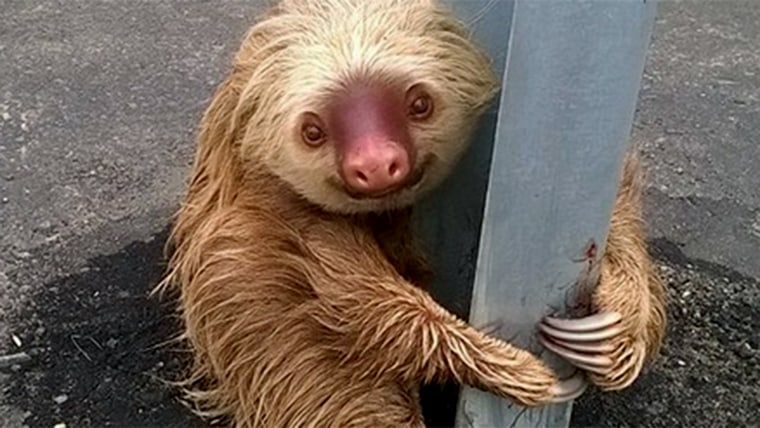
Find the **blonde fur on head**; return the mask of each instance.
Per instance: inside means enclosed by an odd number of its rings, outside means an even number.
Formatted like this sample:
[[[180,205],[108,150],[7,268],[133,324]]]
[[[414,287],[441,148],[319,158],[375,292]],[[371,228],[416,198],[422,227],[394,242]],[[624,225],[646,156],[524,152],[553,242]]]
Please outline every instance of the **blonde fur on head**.
[[[264,163],[268,169],[287,182],[302,196],[328,210],[346,213],[366,212],[397,208],[411,204],[417,195],[437,185],[456,162],[466,147],[472,126],[494,95],[497,87],[488,59],[469,39],[465,27],[434,2],[427,0],[412,0],[332,1],[285,1],[268,19],[253,27],[237,60],[250,65],[250,73],[241,92],[241,105],[252,112],[241,142],[241,158]],[[424,83],[429,87],[436,102],[436,120],[413,128],[411,132],[420,153],[419,162],[431,156],[436,160],[417,187],[382,200],[357,200],[328,185],[327,180],[315,180],[316,176],[337,178],[335,156],[330,147],[314,150],[299,143],[298,118],[305,112],[322,110],[328,99],[356,80],[392,81],[409,87],[417,83]]]

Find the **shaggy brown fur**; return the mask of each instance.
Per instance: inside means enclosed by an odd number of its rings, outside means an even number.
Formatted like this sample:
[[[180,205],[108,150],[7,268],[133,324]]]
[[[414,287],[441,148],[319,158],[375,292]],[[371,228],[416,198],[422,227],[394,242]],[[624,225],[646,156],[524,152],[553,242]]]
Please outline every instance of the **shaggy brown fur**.
[[[179,290],[186,338],[195,353],[190,395],[203,413],[231,417],[238,427],[338,427],[423,426],[417,394],[418,383],[453,379],[532,406],[550,401],[557,382],[554,372],[532,354],[477,331],[439,306],[422,288],[430,275],[411,235],[408,207],[417,195],[439,183],[463,151],[472,125],[497,89],[486,57],[470,42],[463,26],[432,0],[285,0],[249,32],[236,58],[232,72],[218,90],[203,119],[191,183],[171,236],[174,250],[169,273],[163,285]],[[305,109],[318,109],[335,88],[356,77],[422,81],[432,88],[437,107],[435,122],[411,130],[422,159],[435,159],[420,184],[380,199],[354,199],[327,184],[336,177],[335,159],[329,147],[309,151],[298,140],[296,115]],[[597,307],[624,312],[629,333],[619,343],[620,374],[593,380],[609,388],[626,385],[637,376],[644,355],[652,354],[661,340],[662,313],[660,285],[649,266],[639,224],[638,181],[623,180],[597,296]]]
[[[596,311],[618,312],[622,315],[621,324],[624,333],[608,341],[613,349],[607,356],[611,358],[613,363],[605,375],[588,373],[590,380],[604,390],[617,390],[625,388],[635,381],[645,364],[656,356],[662,344],[666,327],[666,316],[665,309],[666,293],[663,285],[647,252],[641,211],[642,171],[638,154],[634,151],[626,157],[602,263],[599,282],[593,298]]]

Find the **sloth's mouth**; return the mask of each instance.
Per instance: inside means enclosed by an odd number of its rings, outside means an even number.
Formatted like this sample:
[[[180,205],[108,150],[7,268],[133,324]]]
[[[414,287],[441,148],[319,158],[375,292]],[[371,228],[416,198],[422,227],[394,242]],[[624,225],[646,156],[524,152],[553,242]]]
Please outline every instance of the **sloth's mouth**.
[[[341,180],[330,180],[329,182],[332,186],[337,188],[345,193],[354,200],[376,200],[388,197],[402,192],[407,190],[411,190],[421,182],[425,175],[425,173],[434,161],[436,159],[431,153],[419,164],[405,182],[398,186],[379,192],[367,194],[350,190]]]

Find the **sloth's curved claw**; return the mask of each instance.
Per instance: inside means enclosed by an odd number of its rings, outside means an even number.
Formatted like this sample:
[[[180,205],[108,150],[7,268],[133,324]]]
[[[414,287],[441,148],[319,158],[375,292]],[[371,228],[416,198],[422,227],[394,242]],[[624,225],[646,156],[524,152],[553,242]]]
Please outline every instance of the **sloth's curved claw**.
[[[621,314],[614,312],[602,312],[582,318],[574,319],[563,319],[551,317],[545,317],[542,323],[560,330],[571,332],[588,332],[616,326],[622,318]]]
[[[583,394],[588,387],[588,383],[581,372],[576,371],[573,375],[568,378],[560,380],[551,390],[553,397],[550,401],[552,403],[560,403],[572,400]]]
[[[610,340],[622,334],[624,330],[620,323],[621,315],[614,312],[605,312],[578,319],[563,319],[547,317],[538,325],[540,332],[539,339],[544,347],[565,359],[578,368],[597,374],[604,375],[612,368],[614,361],[609,356],[616,348]]]

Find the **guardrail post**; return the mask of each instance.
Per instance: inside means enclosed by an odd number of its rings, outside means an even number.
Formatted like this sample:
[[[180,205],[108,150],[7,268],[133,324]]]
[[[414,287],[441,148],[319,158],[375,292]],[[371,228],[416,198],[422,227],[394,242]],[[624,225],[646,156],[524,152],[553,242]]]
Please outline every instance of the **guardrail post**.
[[[629,136],[656,8],[653,0],[448,0],[449,4],[471,24],[476,37],[488,50],[503,81],[499,102],[484,118],[471,150],[450,179],[420,208],[418,220],[438,273],[432,292],[443,304],[478,327],[500,321],[499,336],[537,352],[542,352],[534,336],[536,322],[553,307],[564,307],[567,290],[573,286],[581,268],[577,260],[589,240],[604,244],[617,186],[617,179]],[[561,427],[569,424],[572,404],[526,409],[469,387],[460,393],[456,422],[458,427]],[[570,369],[562,362],[543,352],[547,361],[561,372]]]

